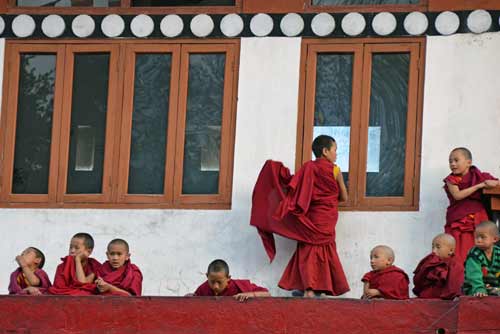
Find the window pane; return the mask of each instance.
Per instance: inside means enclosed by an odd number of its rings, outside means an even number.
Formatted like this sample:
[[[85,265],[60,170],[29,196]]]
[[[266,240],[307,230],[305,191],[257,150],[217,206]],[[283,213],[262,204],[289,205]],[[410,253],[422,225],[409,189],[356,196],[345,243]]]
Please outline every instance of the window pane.
[[[22,6],[31,7],[92,7],[111,7],[120,6],[120,0],[17,0],[16,5],[22,7]]]
[[[405,5],[412,4],[419,4],[419,0],[312,0],[312,5],[319,6],[335,5],[339,6],[344,5],[378,5],[399,4]]]
[[[189,74],[186,121],[182,193],[187,194],[218,194],[218,188],[220,163],[220,148],[222,117],[224,85],[225,54],[190,54],[189,59]]]
[[[147,7],[154,6],[235,6],[235,0],[132,0],[132,6],[143,6]]]
[[[372,69],[369,123],[368,136],[367,169],[366,196],[404,196],[404,183],[407,113],[409,69],[410,56],[407,52],[398,54],[374,54],[372,58]]]
[[[74,68],[72,102],[70,137],[70,147],[67,180],[67,194],[89,193],[102,193],[102,183],[104,159],[105,135],[108,92],[109,66],[109,53],[101,54],[76,54],[74,58]]]
[[[133,115],[128,185],[128,194],[164,194],[164,182],[166,151],[166,142],[170,86],[171,54],[141,54],[136,56],[135,73]]]
[[[50,54],[21,54],[20,60],[19,90],[15,144],[14,165],[12,193],[21,194],[47,194],[49,174],[52,121],[55,83],[56,55]]]
[[[342,174],[347,186],[348,181],[350,142],[351,110],[352,84],[353,64],[354,54],[327,54],[323,53],[317,55],[316,82],[314,122],[314,128],[313,139],[321,134],[333,136],[337,143],[337,163],[343,172]]]

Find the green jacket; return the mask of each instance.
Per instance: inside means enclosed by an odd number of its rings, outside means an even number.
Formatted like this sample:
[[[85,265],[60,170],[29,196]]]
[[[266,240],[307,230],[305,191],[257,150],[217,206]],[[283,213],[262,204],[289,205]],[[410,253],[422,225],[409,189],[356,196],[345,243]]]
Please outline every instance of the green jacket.
[[[463,288],[464,295],[473,295],[479,292],[488,293],[487,287],[500,287],[500,247],[494,245],[491,261],[488,260],[485,254],[481,249],[474,247],[469,251],[465,265],[465,278]]]

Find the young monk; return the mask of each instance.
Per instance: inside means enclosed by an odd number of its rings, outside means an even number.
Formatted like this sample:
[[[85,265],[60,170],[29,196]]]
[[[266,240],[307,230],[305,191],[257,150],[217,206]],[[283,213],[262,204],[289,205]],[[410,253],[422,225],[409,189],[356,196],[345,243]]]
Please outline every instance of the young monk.
[[[304,291],[304,297],[314,297],[316,292],[331,295],[340,295],[350,290],[336,249],[335,228],[338,217],[338,202],[347,200],[347,191],[340,169],[335,165],[337,145],[334,139],[329,136],[321,135],[314,139],[312,147],[316,160],[307,162],[302,167],[295,175],[291,176],[289,171],[282,163],[269,160],[265,164],[257,180],[253,193],[251,220],[250,224],[257,227],[267,253],[272,262],[276,252],[273,233],[298,241],[296,250],[284,272],[278,286],[283,289]]]
[[[461,289],[464,279],[464,268],[462,262],[457,259],[454,254],[456,242],[454,238],[450,234],[440,233],[432,240],[432,253],[421,260],[414,272],[414,276],[413,280],[414,284],[413,292],[418,298],[452,299],[461,295]]]
[[[9,294],[19,294],[40,295],[46,292],[46,291],[51,285],[49,278],[45,271],[42,269],[45,262],[45,256],[40,250],[34,247],[29,247],[19,254],[15,259],[19,266],[10,276],[10,283],[8,288]]]
[[[113,239],[108,245],[106,254],[108,259],[102,266],[99,272],[99,276],[96,280],[97,288],[100,294],[110,295],[141,296],[143,276],[138,267],[130,262],[129,244],[124,239]]]
[[[208,267],[206,275],[207,279],[204,283],[197,288],[193,295],[196,296],[232,296],[239,301],[245,301],[250,298],[261,297],[269,297],[270,295],[267,289],[256,285],[252,283],[248,280],[232,279],[229,273],[229,268],[226,262],[220,259],[218,259],[211,262]]]
[[[362,299],[380,298],[389,299],[409,299],[409,280],[407,274],[401,269],[393,265],[395,258],[394,252],[390,247],[383,245],[378,245],[370,252],[370,262],[372,270],[363,276],[362,281],[364,284]]]
[[[465,294],[479,297],[483,297],[489,294],[494,295],[498,295],[500,286],[499,278],[500,274],[500,248],[494,244],[499,240],[499,230],[495,223],[488,221],[483,221],[475,228],[475,246],[469,252],[465,266],[465,279],[463,289]]]
[[[96,285],[94,282],[101,265],[98,261],[90,257],[94,247],[94,241],[91,235],[87,233],[77,233],[72,238],[70,242],[69,255],[61,259],[63,262],[57,267],[53,286],[48,289],[49,294],[62,295],[90,295],[96,293]]]
[[[447,209],[446,218],[445,232],[452,235],[456,241],[456,249],[455,254],[460,261],[465,261],[469,249],[474,246],[474,228],[482,221],[488,220],[488,216],[481,199],[481,190],[484,188],[491,188],[499,185],[499,181],[494,177],[488,173],[483,173],[476,167],[472,165],[472,153],[466,148],[460,147],[452,150],[449,156],[449,166],[451,170],[451,174],[444,179],[445,184],[444,188],[450,203]]]

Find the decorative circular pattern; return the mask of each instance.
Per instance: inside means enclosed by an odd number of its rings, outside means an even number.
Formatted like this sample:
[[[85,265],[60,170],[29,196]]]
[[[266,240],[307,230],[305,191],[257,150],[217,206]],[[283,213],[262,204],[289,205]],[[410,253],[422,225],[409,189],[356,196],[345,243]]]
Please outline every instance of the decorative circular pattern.
[[[5,28],[6,24],[5,26],[5,22],[3,18],[1,16],[0,19],[0,35],[4,32]]]
[[[293,37],[298,35],[303,31],[304,27],[304,21],[300,15],[295,13],[289,13],[283,17],[280,23],[280,28],[284,35],[285,35],[289,37]]]
[[[205,14],[198,14],[191,20],[190,24],[190,28],[193,34],[198,37],[205,37],[211,34],[214,28],[214,23],[212,19],[209,15]]]
[[[94,32],[95,28],[95,23],[93,19],[89,15],[83,14],[75,17],[72,22],[72,30],[74,35],[80,38],[84,38],[89,36]]]
[[[110,14],[103,18],[101,25],[101,29],[104,35],[111,38],[120,36],[123,32],[125,28],[125,23],[123,19],[119,15],[115,14]]]
[[[47,37],[54,38],[61,36],[63,34],[66,27],[65,23],[62,17],[58,15],[49,15],[44,18],[41,25],[42,31]]]
[[[239,35],[243,31],[244,25],[243,19],[238,15],[236,14],[228,14],[223,17],[223,18],[220,23],[220,27],[221,31],[225,36],[230,37],[235,37]]]
[[[458,29],[460,24],[460,20],[457,14],[453,12],[449,11],[441,12],[437,17],[435,21],[435,27],[438,32],[443,35],[450,35],[455,33]]]
[[[374,18],[372,22],[372,27],[375,32],[376,33],[381,36],[387,36],[395,31],[397,25],[397,21],[395,17],[392,13],[386,12],[382,12],[377,14]]]
[[[154,29],[154,23],[153,19],[149,16],[144,14],[141,14],[136,16],[132,19],[130,26],[130,28],[132,32],[135,36],[140,38],[150,36]]]
[[[347,35],[352,36],[356,36],[362,33],[364,30],[366,26],[366,22],[362,14],[355,12],[353,12],[348,14],[343,18],[341,23],[342,29]]]
[[[23,38],[30,36],[34,33],[36,27],[34,19],[30,16],[25,14],[21,14],[21,15],[16,16],[12,22],[12,30],[14,34],[18,37]]]
[[[411,35],[419,35],[423,34],[427,30],[429,23],[428,19],[426,15],[420,12],[413,12],[408,14],[405,18],[404,23],[404,27],[407,32]]]
[[[172,14],[165,16],[160,23],[160,30],[164,36],[172,38],[177,36],[181,34],[184,28],[184,24],[183,21],[180,16],[179,16],[175,14]]]
[[[262,37],[269,35],[273,29],[274,25],[273,20],[268,14],[261,14],[263,13],[253,16],[250,22],[250,29],[255,36]]]
[[[487,31],[491,28],[492,22],[492,18],[488,11],[482,10],[475,10],[468,15],[467,21],[467,25],[470,31],[474,33],[479,34]]]
[[[332,34],[335,29],[335,20],[332,15],[331,15],[327,13],[320,13],[316,15],[315,15],[311,22],[311,28],[314,34],[318,36],[322,37]]]

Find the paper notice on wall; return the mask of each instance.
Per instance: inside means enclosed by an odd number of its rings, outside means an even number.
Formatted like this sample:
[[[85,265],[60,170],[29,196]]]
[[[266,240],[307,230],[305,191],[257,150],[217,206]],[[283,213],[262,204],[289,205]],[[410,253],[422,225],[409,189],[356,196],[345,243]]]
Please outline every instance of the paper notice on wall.
[[[76,154],[75,171],[94,171],[95,142],[95,138],[94,127],[87,125],[77,125],[76,142]]]

